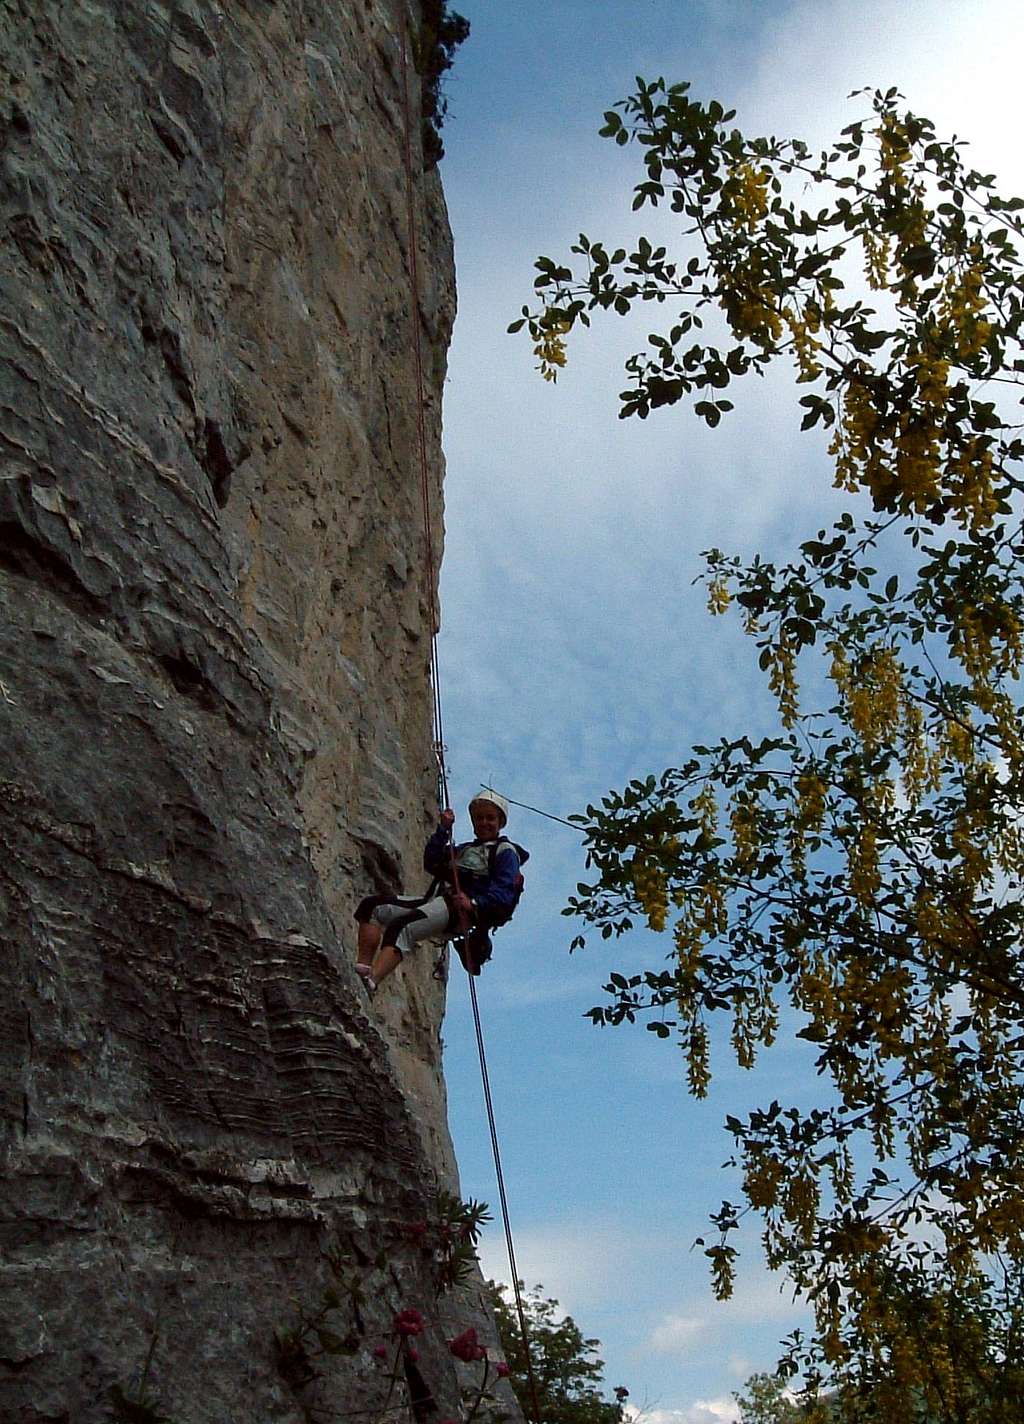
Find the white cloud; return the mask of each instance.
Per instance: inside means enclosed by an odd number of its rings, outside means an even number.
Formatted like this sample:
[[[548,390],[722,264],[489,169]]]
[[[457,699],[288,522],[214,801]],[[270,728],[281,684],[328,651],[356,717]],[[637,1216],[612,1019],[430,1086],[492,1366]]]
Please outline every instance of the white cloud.
[[[743,1269],[739,1272],[733,1296],[728,1301],[719,1303],[715,1309],[720,1312],[723,1331],[727,1331],[736,1324],[769,1321],[793,1321],[796,1315],[804,1313],[807,1308],[793,1302],[791,1287],[787,1288],[783,1278],[764,1267],[756,1268],[753,1260],[747,1260]]]
[[[595,1309],[617,1294],[641,1244],[629,1237],[615,1221],[591,1219],[517,1231],[515,1245],[516,1261],[520,1276],[529,1289],[540,1283],[546,1295],[557,1300],[563,1311],[585,1321],[587,1311]],[[496,1226],[492,1226],[481,1240],[479,1255],[484,1277],[508,1284],[510,1276],[504,1240]]]
[[[707,1331],[707,1320],[690,1315],[670,1314],[651,1332],[648,1343],[650,1349],[658,1353],[674,1353],[690,1350],[697,1338]]]
[[[738,1407],[732,1398],[696,1399],[692,1404],[676,1409],[635,1410],[628,1413],[630,1424],[736,1424],[739,1419]]]

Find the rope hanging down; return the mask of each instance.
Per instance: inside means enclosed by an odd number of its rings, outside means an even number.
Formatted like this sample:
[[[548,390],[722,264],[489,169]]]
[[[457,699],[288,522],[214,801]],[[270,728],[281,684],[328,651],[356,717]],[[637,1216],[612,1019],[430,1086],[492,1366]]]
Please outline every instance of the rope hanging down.
[[[401,26],[401,59],[404,132],[403,152],[406,186],[409,266],[414,363],[417,391],[417,431],[431,629],[430,680],[432,689],[434,749],[437,760],[438,798],[440,806],[450,805],[445,754],[438,647],[439,624],[425,424],[425,398],[420,323],[420,292],[415,219],[413,165],[408,77],[408,24],[404,11]],[[514,1249],[474,976],[468,975],[484,1095],[510,1267],[530,1391],[533,1420],[539,1424],[540,1416],[537,1387],[532,1365],[529,1338]],[[452,847],[452,864],[454,889],[459,894],[458,872]],[[461,921],[458,928],[464,933],[466,927]]]

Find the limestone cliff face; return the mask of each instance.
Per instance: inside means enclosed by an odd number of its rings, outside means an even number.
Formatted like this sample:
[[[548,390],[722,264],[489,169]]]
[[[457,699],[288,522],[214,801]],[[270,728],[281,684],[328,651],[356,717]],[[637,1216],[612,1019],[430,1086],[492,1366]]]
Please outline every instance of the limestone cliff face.
[[[351,906],[367,889],[419,882],[419,852],[433,815],[428,668],[430,620],[417,454],[402,139],[401,0],[6,0],[0,8],[0,861],[0,1233],[0,1421],[91,1421],[109,1417],[112,1386],[133,1392],[149,1357],[147,1392],[177,1424],[349,1417],[380,1406],[380,1372],[370,1357],[399,1307],[430,1308],[411,1384],[416,1418],[458,1416],[458,1387],[443,1336],[474,1304],[467,1296],[433,1307],[430,1260],[402,1227],[429,1214],[437,1186],[455,1184],[437,1042],[444,994],[426,955],[368,1010],[352,970]],[[450,242],[440,183],[415,165],[434,526],[440,528],[440,399],[454,300]],[[319,1358],[319,1381],[279,1367],[273,1334],[319,1304],[332,1257],[366,1300],[334,1313],[349,1353]]]

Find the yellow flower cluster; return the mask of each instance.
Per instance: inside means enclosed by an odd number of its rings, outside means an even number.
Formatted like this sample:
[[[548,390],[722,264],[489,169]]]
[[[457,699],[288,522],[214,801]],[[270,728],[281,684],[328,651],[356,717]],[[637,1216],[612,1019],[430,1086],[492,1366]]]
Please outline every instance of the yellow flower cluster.
[[[964,808],[954,821],[950,837],[954,849],[959,857],[959,864],[956,871],[956,880],[966,895],[971,896],[982,886],[991,883],[992,867],[989,850],[986,844],[988,825],[987,807],[981,806],[973,809]]]
[[[813,771],[805,771],[798,774],[793,783],[794,804],[788,820],[787,831],[787,843],[794,874],[801,878],[805,870],[805,846],[807,831],[821,829],[826,807],[827,783]]]
[[[976,936],[976,928],[973,919],[968,912],[945,902],[938,902],[931,891],[926,888],[917,893],[914,910],[917,934],[930,959],[942,964],[956,958],[972,946]]]
[[[1024,832],[1019,825],[1014,824],[1002,828],[995,847],[995,861],[1000,871],[1007,876],[1020,876],[1024,871]]]
[[[903,667],[894,649],[880,644],[869,650],[859,662],[856,678],[851,678],[849,668],[841,649],[833,649],[833,675],[844,698],[847,720],[869,754],[896,737],[899,728],[903,703]]]
[[[674,936],[681,976],[678,1003],[681,1014],[688,1014],[692,1007],[689,997],[694,988],[700,957],[704,944],[704,934],[693,916],[686,909],[678,919],[674,929]]]
[[[888,285],[888,268],[890,253],[888,237],[883,233],[878,233],[865,229],[861,234],[865,257],[865,271],[868,284],[872,290],[885,290]]]
[[[1020,715],[1014,700],[1004,692],[999,691],[994,694],[990,711],[996,739],[1001,754],[1007,766],[1016,772],[1024,768],[1024,741]]]
[[[731,206],[740,226],[745,227],[748,232],[754,232],[767,213],[769,204],[768,195],[770,175],[767,169],[747,161],[735,166],[723,187],[723,197]]]
[[[1014,610],[1005,602],[994,600],[984,605],[965,603],[956,610],[957,629],[950,649],[971,680],[976,703],[985,711],[993,711],[997,696],[994,684],[1004,676],[1019,677],[1024,648],[1020,622]]]
[[[652,930],[659,933],[665,928],[668,908],[667,878],[664,869],[648,856],[638,853],[632,862],[631,874],[637,898]]]
[[[910,200],[902,218],[894,255],[897,266],[902,274],[899,284],[906,296],[905,303],[909,305],[918,289],[916,264],[910,260],[910,255],[927,243],[928,224],[933,215],[923,202],[923,189],[916,186],[910,190]]]
[[[821,344],[814,334],[820,325],[816,318],[806,316],[802,319],[790,306],[783,309],[783,316],[791,334],[795,361],[799,372],[798,383],[810,382],[818,378],[822,372],[822,367],[816,356],[821,351]]]
[[[766,346],[772,345],[780,338],[783,328],[782,320],[773,304],[773,297],[765,288],[741,290],[736,288],[726,300],[726,312],[735,333],[738,337],[746,336]]]
[[[977,1236],[979,1248],[993,1254],[1005,1249],[1011,1255],[1019,1255],[1009,1243],[1019,1241],[1024,1230],[1024,1196],[1019,1191],[1005,1192],[994,1200],[989,1199],[979,1214],[977,1225]]]
[[[769,985],[765,981],[759,984],[757,992],[738,999],[735,1004],[731,1040],[738,1065],[744,1069],[753,1069],[758,1045],[770,1046],[774,1042],[778,1026],[778,1009]]]
[[[905,358],[905,365],[908,371],[913,372],[916,378],[916,393],[917,403],[936,411],[944,411],[949,395],[948,381],[949,361],[939,357],[929,345],[917,351],[910,351]]]
[[[700,1020],[694,1020],[683,1032],[683,1041],[687,1059],[687,1072],[689,1089],[693,1097],[704,1098],[711,1080],[709,1057],[709,1039],[706,1025]]]
[[[719,615],[725,612],[731,604],[733,598],[724,575],[716,575],[708,586],[707,609],[713,615]]]
[[[804,968],[797,981],[794,990],[794,1002],[817,1023],[833,1023],[835,1011],[835,991],[833,973],[820,949]]]
[[[705,783],[700,792],[690,801],[690,807],[698,816],[702,831],[708,835],[714,834],[718,825],[718,808],[714,790],[710,781]]]
[[[564,338],[571,328],[569,322],[559,321],[546,325],[541,338],[533,348],[534,354],[538,357],[539,363],[537,368],[541,373],[544,380],[556,382],[559,370],[565,367],[567,360],[567,354]]]
[[[947,469],[947,477],[953,500],[953,518],[964,528],[975,534],[991,526],[998,510],[998,501],[994,488],[993,451],[975,436],[962,448],[950,457]]]
[[[939,307],[939,318],[956,360],[965,361],[977,354],[985,347],[992,333],[992,324],[982,315],[988,306],[984,290],[984,275],[977,259],[981,256],[975,249],[974,260],[965,269],[951,271],[946,279]]]
[[[754,1209],[772,1209],[777,1203],[780,1188],[786,1179],[787,1171],[774,1155],[763,1150],[757,1153],[749,1153],[744,1164],[744,1192]]]
[[[730,806],[729,820],[734,846],[734,859],[738,871],[743,874],[755,864],[760,846],[755,805],[741,792],[733,800]]]
[[[843,394],[834,436],[829,446],[829,452],[836,460],[835,487],[854,493],[863,483],[874,491],[889,483],[889,470],[883,465],[876,438],[879,425],[879,416],[869,391],[863,381],[852,379],[847,385]]]
[[[798,775],[795,782],[797,798],[797,817],[802,828],[818,830],[822,826],[826,808],[827,784],[816,772],[804,771]]]
[[[747,337],[767,348],[772,348],[782,335],[783,323],[779,300],[772,288],[767,253],[755,240],[741,257],[737,252],[730,252],[728,262],[722,262],[718,267],[719,294],[725,314],[737,338]]]
[[[942,754],[929,746],[926,733],[923,713],[918,703],[907,695],[903,699],[903,723],[901,731],[902,751],[902,785],[910,807],[917,807],[927,792],[937,792],[941,785]]]
[[[807,1166],[792,1173],[787,1180],[782,1201],[782,1208],[787,1221],[792,1225],[803,1244],[809,1246],[814,1238],[820,1199],[820,1188],[811,1168]]]
[[[879,143],[880,167],[895,189],[909,189],[910,180],[905,170],[911,161],[912,153],[906,129],[893,114],[888,113],[883,116],[875,133]]]
[[[875,132],[879,142],[879,158],[884,180],[899,208],[900,215],[894,257],[901,274],[899,285],[903,290],[904,300],[917,292],[916,268],[908,256],[926,242],[929,222],[933,215],[924,202],[924,190],[921,184],[913,181],[910,169],[913,155],[907,130],[893,114],[885,114]],[[868,279],[873,286],[886,286],[885,276],[888,254],[881,245],[886,239],[872,238],[864,244],[868,255]]]
[[[977,754],[976,733],[968,720],[948,718],[943,731],[944,749],[948,757],[960,766],[968,767],[974,764]]]
[[[913,384],[913,399],[894,417],[883,420],[868,382],[851,379],[842,395],[839,416],[828,452],[835,458],[835,487],[851,492],[867,488],[880,508],[899,508],[904,513],[923,513],[944,495],[949,499],[952,515],[961,526],[977,532],[990,526],[998,510],[993,456],[989,441],[976,435],[953,442],[945,429],[950,397],[950,360],[939,352],[944,327],[904,357],[904,371]]]
[[[795,725],[798,715],[798,688],[795,669],[796,663],[795,653],[783,634],[772,649],[772,658],[769,670],[769,688],[777,698],[781,720],[785,728],[791,728]]]
[[[848,855],[849,888],[861,908],[870,908],[881,884],[881,878],[876,829],[868,822],[861,827],[859,835],[850,848]]]

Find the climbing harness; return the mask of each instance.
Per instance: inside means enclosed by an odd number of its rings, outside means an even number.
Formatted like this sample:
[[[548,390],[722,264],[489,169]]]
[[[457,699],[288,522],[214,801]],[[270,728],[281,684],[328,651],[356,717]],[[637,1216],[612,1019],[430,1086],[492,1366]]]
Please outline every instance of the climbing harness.
[[[403,154],[405,175],[413,349],[417,393],[416,413],[431,632],[430,649],[430,676],[433,704],[433,748],[437,764],[439,805],[450,805],[445,754],[438,645],[439,618],[438,614],[425,425],[425,394],[420,325],[420,292],[416,235],[411,124],[408,77],[408,19],[403,9],[401,28],[401,67],[404,139]],[[513,1287],[528,1378],[534,1424],[541,1424],[537,1387],[532,1364],[529,1337],[515,1255],[474,977],[467,971],[484,1094]],[[452,881],[456,896],[461,896],[454,846],[450,845]],[[468,927],[460,905],[457,911],[456,937],[465,939]]]

